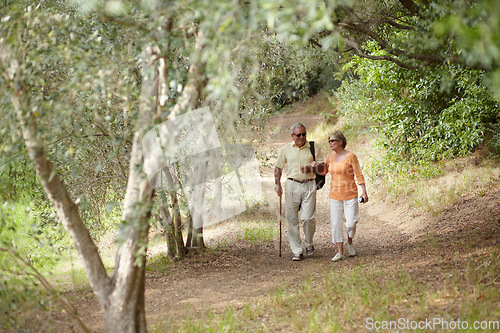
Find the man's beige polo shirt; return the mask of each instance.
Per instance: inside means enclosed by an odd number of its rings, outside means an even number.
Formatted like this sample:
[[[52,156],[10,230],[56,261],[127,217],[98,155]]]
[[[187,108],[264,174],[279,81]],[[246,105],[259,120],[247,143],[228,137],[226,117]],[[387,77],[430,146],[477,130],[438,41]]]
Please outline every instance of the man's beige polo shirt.
[[[300,148],[296,146],[294,142],[291,142],[283,146],[278,156],[275,166],[282,169],[286,166],[286,177],[295,179],[301,181],[312,179],[316,177],[315,173],[302,173],[300,170],[300,166],[309,166],[313,161],[313,157],[310,148],[310,144],[307,140],[306,143]],[[316,160],[318,163],[323,162],[323,158],[318,146],[315,142],[315,148]]]

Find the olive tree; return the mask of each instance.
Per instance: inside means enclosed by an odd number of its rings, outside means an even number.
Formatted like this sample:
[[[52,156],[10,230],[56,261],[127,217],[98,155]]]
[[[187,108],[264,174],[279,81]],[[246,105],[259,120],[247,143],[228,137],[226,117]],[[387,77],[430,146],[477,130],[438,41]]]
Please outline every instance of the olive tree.
[[[165,4],[158,2],[87,2],[71,7],[60,1],[21,1],[7,4],[2,10],[2,36],[0,40],[2,103],[6,119],[17,121],[22,139],[44,190],[73,242],[83,262],[88,279],[102,309],[107,332],[146,332],[144,291],[147,239],[154,191],[144,171],[142,140],[146,132],[159,123],[202,105],[214,106],[214,119],[219,123],[225,123],[227,131],[238,118],[238,90],[236,84],[241,63],[238,59],[249,53],[248,43],[260,26],[253,21],[258,16],[256,8],[242,4],[219,2],[177,2]],[[76,179],[86,170],[94,170],[89,177],[96,184],[100,183],[98,171],[117,171],[102,176],[126,179],[115,266],[112,275],[108,275],[82,213],[82,201],[79,197],[78,183],[66,179]],[[110,138],[106,145],[82,149],[82,139]],[[91,156],[98,153],[119,156],[128,154],[127,163]]]

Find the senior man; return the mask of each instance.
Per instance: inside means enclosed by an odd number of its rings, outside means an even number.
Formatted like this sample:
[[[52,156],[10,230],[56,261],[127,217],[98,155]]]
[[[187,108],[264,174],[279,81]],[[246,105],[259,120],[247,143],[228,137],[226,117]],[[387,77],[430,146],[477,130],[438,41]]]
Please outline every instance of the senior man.
[[[310,142],[306,138],[306,127],[301,123],[296,123],[291,126],[291,134],[293,141],[285,145],[281,150],[276,161],[274,174],[275,178],[275,190],[279,197],[283,192],[281,182],[281,178],[285,165],[286,169],[287,178],[285,182],[285,210],[289,242],[293,254],[292,261],[299,261],[303,259],[304,247],[301,240],[300,233],[299,210],[305,237],[305,247],[307,256],[313,255],[314,251],[313,238],[316,227],[315,217],[316,203],[316,184],[315,180],[316,176],[315,170],[311,166],[313,159]],[[316,161],[323,162],[323,158],[318,147],[315,147]]]

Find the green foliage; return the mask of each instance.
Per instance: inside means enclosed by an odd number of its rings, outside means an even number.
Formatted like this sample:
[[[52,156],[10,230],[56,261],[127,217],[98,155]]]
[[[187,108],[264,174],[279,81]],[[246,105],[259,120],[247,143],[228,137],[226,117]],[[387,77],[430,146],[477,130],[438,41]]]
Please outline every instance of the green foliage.
[[[10,273],[0,270],[0,330],[7,332],[15,328],[17,332],[21,332],[25,328],[23,324],[19,319],[25,313],[39,309],[47,309],[48,301],[43,292],[29,276],[22,273],[22,271],[18,271],[19,267],[15,263],[11,263],[10,267],[12,271],[21,273],[14,276]]]
[[[38,136],[46,145],[49,157],[66,183],[73,198],[80,202],[79,208],[86,223],[93,235],[97,236],[108,229],[103,222],[106,217],[105,209],[109,201],[122,201],[128,168],[127,163],[139,92],[136,57],[139,53],[136,42],[139,35],[136,30],[124,28],[109,22],[104,22],[96,15],[81,16],[58,1],[43,1],[35,8],[27,1],[19,1],[0,8],[0,15],[4,22],[0,27],[4,45],[21,67],[29,112],[36,117],[39,130]],[[10,190],[4,192],[8,199],[15,200],[20,197],[44,197],[23,147],[19,145],[20,131],[17,126],[11,99],[13,93],[2,78],[0,82],[0,114],[5,121],[0,126],[0,148],[3,153],[0,166],[4,172],[0,177],[1,185]]]
[[[298,100],[302,100],[318,93],[323,90],[334,89],[338,86],[340,82],[335,80],[335,75],[337,68],[336,62],[337,58],[336,53],[311,46],[298,47],[283,41],[279,41],[276,36],[265,36],[260,46],[259,59],[262,59],[259,72],[259,81],[261,84],[256,88],[258,92],[270,100],[270,101],[276,108],[280,108],[287,104]]]
[[[357,113],[365,115],[372,128],[384,134],[385,138],[383,144],[386,149],[411,160],[435,160],[469,154],[484,142],[485,135],[498,121],[498,104],[491,96],[483,83],[483,72],[451,66],[438,68],[423,68],[411,71],[401,68],[392,63],[379,61],[376,62],[355,57],[346,67],[353,68],[360,80],[344,81],[343,86],[336,94],[340,112],[347,116]]]
[[[489,149],[496,158],[500,158],[500,124],[496,124],[492,126],[492,131],[493,135],[489,141],[488,142],[488,147]]]
[[[20,262],[14,253],[18,255],[29,263],[36,269],[49,269],[58,263],[61,253],[69,244],[61,225],[55,219],[55,214],[52,209],[48,207],[43,210],[32,203],[23,203],[21,198],[16,202],[4,202],[0,207],[0,310],[0,329],[15,328],[21,330],[25,325],[19,321],[25,312],[48,309],[50,301],[44,294],[43,290],[30,273],[30,269]]]
[[[69,243],[68,238],[61,225],[57,220],[55,212],[49,207],[43,208],[32,203],[27,204],[20,202],[13,203],[5,202],[0,208],[0,228],[1,246],[13,249],[22,257],[29,261],[35,268],[39,269],[43,267],[48,269],[59,261],[61,251],[68,247]],[[1,260],[3,268],[9,267],[9,259],[1,255]]]
[[[491,88],[491,93],[500,101],[500,70],[498,66],[500,63],[500,19],[500,8],[496,0],[486,0],[474,1],[472,5],[469,1],[461,0],[463,1],[441,1],[433,4],[433,10],[440,14],[439,18],[433,26],[432,29],[438,39],[447,38],[453,38],[454,44],[459,54],[471,64],[481,66],[487,69],[486,78],[487,86]]]
[[[43,190],[38,180],[34,169],[31,163],[28,159],[25,149],[19,146],[13,149],[17,149],[21,153],[18,155],[12,155],[8,153],[0,155],[0,186],[3,190],[0,193],[0,201],[14,201],[21,200],[28,197],[38,202],[45,199]],[[0,146],[6,147],[5,146],[0,144]]]

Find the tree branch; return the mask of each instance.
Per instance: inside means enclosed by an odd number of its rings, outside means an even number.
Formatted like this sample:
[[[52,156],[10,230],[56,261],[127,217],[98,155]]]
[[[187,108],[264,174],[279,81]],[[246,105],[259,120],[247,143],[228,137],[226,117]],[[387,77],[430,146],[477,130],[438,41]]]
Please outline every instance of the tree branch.
[[[206,41],[206,37],[203,31],[199,31],[196,38],[195,49],[193,57],[193,62],[190,67],[188,74],[188,82],[183,91],[176,104],[172,110],[172,114],[175,115],[183,111],[194,109],[198,103],[198,102],[204,82],[203,77],[203,71],[204,65],[201,61],[201,53],[205,46]]]
[[[132,20],[127,20],[119,18],[115,16],[110,15],[107,13],[98,10],[97,14],[102,18],[103,22],[113,22],[119,25],[124,27],[133,28],[145,33],[149,32],[148,31],[144,26]]]
[[[416,15],[419,14],[420,11],[418,6],[411,0],[400,0],[399,2],[412,14]]]
[[[389,53],[392,56],[375,56],[367,53],[360,47],[361,43],[357,41],[344,37],[345,44],[355,50],[361,57],[373,60],[386,60],[391,61],[404,68],[414,69],[419,67],[409,64],[403,61],[404,58],[414,60],[425,63],[429,65],[435,65],[447,63],[459,65],[474,69],[483,70],[489,70],[485,66],[474,64],[469,64],[462,58],[455,56],[446,57],[438,54],[429,54],[414,52],[410,52],[400,49],[394,48],[371,28],[369,24],[365,22],[349,7],[344,10],[356,21],[352,22],[348,21],[331,22],[341,30],[350,32],[354,36],[361,35],[368,37],[377,43],[381,49]],[[404,29],[413,29],[408,26],[403,26]]]
[[[390,25],[396,28],[403,30],[412,30],[415,29],[411,26],[399,23],[391,19],[387,18],[383,18],[380,22],[382,22]]]
[[[370,55],[364,52],[364,51],[360,46],[359,44],[352,40],[345,38],[344,39],[344,43],[349,46],[356,50],[359,56],[369,59],[374,60],[385,60],[390,61],[394,63],[403,68],[411,69],[415,69],[418,67],[403,62],[396,58],[386,55],[382,56],[378,56]]]

